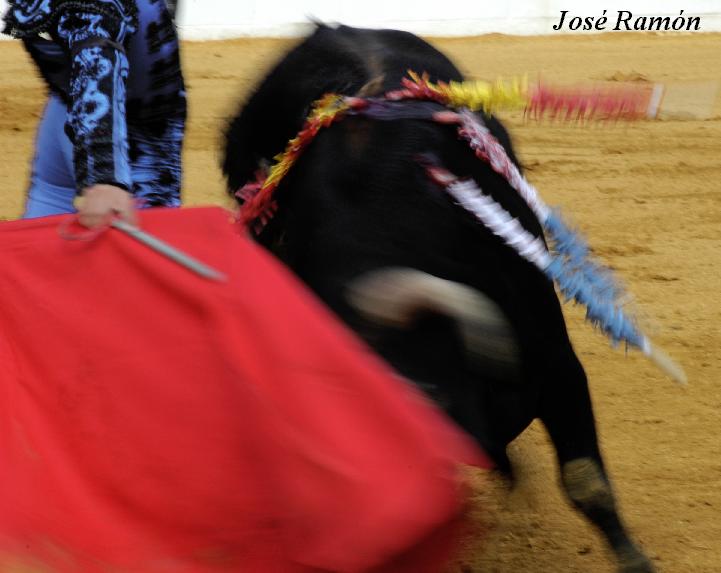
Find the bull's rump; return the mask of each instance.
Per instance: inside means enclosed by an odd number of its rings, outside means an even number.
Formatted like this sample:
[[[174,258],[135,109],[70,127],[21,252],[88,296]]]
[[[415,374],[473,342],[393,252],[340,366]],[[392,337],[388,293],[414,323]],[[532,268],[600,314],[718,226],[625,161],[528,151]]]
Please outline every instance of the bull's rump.
[[[414,563],[414,546],[433,533],[443,533],[458,516],[459,505],[454,462],[477,459],[475,452],[435,410],[387,371],[284,270],[236,231],[221,209],[143,212],[143,227],[229,275],[227,284],[205,281],[113,230],[90,242],[61,240],[56,229],[62,217],[0,225],[0,369],[0,468],[0,570],[32,565],[58,572],[129,571],[364,571],[408,551],[407,564],[393,565],[393,571],[437,571],[447,543],[430,544],[432,554]]]

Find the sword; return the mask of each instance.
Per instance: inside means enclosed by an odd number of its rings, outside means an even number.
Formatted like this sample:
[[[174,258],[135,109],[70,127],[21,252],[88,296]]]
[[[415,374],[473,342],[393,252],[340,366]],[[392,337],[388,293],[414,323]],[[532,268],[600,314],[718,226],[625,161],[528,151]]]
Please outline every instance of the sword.
[[[114,228],[128,235],[147,246],[158,253],[172,260],[204,278],[220,282],[227,282],[227,276],[223,273],[201,262],[149,233],[138,228],[120,219],[115,219],[109,224]]]

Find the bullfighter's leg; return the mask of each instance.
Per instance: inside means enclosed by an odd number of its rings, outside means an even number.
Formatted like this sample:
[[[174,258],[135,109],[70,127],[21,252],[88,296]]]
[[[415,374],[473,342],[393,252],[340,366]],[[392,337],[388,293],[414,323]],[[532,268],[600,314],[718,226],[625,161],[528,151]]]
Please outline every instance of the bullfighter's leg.
[[[621,520],[614,494],[601,457],[586,376],[582,366],[569,343],[560,349],[555,356],[547,356],[548,378],[544,380],[539,416],[547,429],[557,452],[563,487],[570,500],[605,536],[617,558],[619,573],[649,573],[656,571],[650,561],[632,541]]]
[[[36,150],[32,168],[31,179],[23,218],[32,218],[58,214],[75,212],[73,201],[76,195],[76,189],[72,159],[72,144],[63,130],[68,110],[58,95],[50,95],[41,121],[38,128],[35,146]]]

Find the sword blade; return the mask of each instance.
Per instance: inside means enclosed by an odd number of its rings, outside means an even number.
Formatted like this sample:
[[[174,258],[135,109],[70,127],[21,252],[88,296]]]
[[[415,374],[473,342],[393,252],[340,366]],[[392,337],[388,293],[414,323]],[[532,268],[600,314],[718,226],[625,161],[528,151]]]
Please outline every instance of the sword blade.
[[[147,246],[156,252],[172,260],[204,278],[220,282],[225,282],[227,278],[225,274],[203,263],[151,234],[136,227],[120,219],[114,219],[111,223],[112,227],[128,235]]]

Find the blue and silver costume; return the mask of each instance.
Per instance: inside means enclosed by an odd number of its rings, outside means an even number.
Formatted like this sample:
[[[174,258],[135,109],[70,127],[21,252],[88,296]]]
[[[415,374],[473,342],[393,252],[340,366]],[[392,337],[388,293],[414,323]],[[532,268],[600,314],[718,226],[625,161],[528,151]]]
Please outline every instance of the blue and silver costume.
[[[75,211],[72,204],[78,191],[98,183],[112,184],[129,190],[146,206],[178,206],[180,202],[181,151],[186,115],[186,95],[180,65],[178,40],[170,9],[164,0],[12,0],[5,16],[5,33],[21,38],[50,88],[50,98],[39,128],[25,217],[30,217]]]

